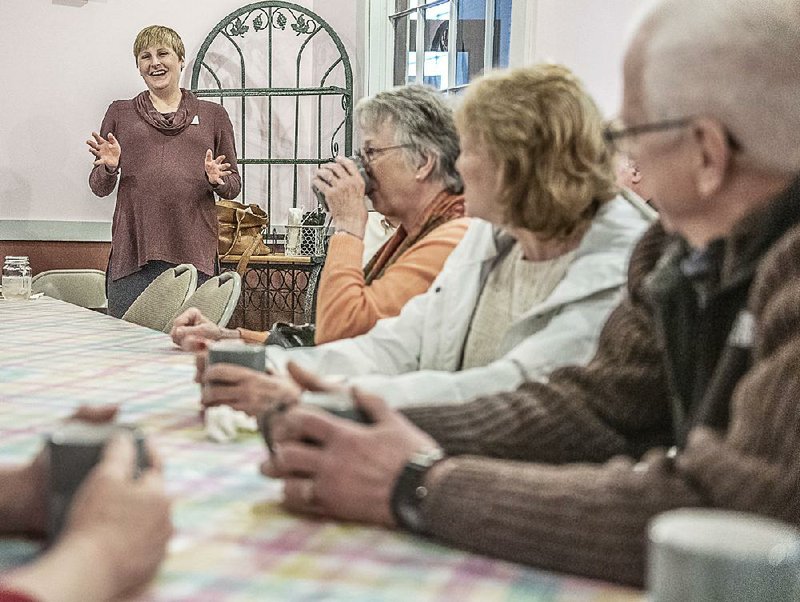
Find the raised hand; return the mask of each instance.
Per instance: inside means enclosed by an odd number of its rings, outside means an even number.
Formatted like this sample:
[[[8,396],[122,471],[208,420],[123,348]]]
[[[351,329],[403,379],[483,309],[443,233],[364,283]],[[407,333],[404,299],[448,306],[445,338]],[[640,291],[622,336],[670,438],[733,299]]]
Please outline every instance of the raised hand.
[[[223,177],[231,174],[230,163],[225,162],[225,155],[221,155],[215,158],[213,156],[211,149],[208,149],[205,156],[205,170],[209,183],[213,185],[219,185],[223,183]]]
[[[90,147],[89,150],[95,157],[94,165],[104,165],[111,170],[115,170],[118,167],[121,154],[121,147],[118,141],[111,132],[108,134],[108,138],[104,139],[98,132],[92,132],[92,139],[86,141],[86,144]]]
[[[312,180],[312,184],[324,194],[337,229],[345,231],[363,240],[368,217],[368,212],[364,203],[365,183],[357,168],[356,164],[350,159],[345,157],[337,157],[335,162],[326,163],[321,166]]]

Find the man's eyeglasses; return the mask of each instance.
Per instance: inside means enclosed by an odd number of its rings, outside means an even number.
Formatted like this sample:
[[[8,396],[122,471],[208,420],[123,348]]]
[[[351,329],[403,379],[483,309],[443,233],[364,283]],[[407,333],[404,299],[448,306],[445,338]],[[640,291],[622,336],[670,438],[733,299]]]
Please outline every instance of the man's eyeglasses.
[[[679,119],[672,119],[626,127],[619,127],[613,124],[606,126],[603,131],[603,136],[606,142],[613,146],[618,150],[624,150],[619,148],[619,142],[624,139],[634,137],[642,134],[680,128],[688,126],[693,120],[693,118],[681,118]],[[727,142],[730,147],[733,151],[739,151],[742,147],[727,129],[725,131]]]
[[[377,148],[367,147],[363,149],[362,153],[367,162],[372,162],[376,157],[385,152],[392,150],[403,148],[409,148],[414,145],[408,144],[398,144],[400,145],[395,145]]]
[[[691,123],[691,118],[681,118],[643,124],[627,127],[618,127],[612,124],[607,126],[603,132],[603,136],[606,142],[613,144],[617,141],[626,138],[637,136],[641,134],[685,127]]]

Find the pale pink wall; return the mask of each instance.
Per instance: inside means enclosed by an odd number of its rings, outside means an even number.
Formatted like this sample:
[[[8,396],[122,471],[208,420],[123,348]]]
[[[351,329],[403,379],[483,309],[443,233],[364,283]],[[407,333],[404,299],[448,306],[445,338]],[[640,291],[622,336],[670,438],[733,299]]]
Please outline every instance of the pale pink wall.
[[[189,86],[191,63],[208,31],[227,14],[250,2],[243,0],[92,0],[82,6],[68,6],[69,0],[0,0],[0,72],[4,89],[0,95],[0,220],[52,220],[110,222],[113,211],[113,197],[99,200],[89,192],[86,181],[91,164],[84,142],[92,130],[97,129],[108,104],[115,99],[132,97],[143,88],[130,50],[134,36],[144,26],[158,22],[176,28],[185,41],[188,61],[183,85]],[[608,116],[617,112],[621,80],[619,63],[624,46],[624,33],[640,0],[539,0],[535,41],[536,57],[564,62],[579,74]],[[361,36],[367,0],[295,0],[323,16],[341,35],[353,62],[356,99],[363,89]]]
[[[534,42],[536,59],[560,62],[571,68],[583,81],[600,106],[606,116],[614,116],[618,110],[621,92],[621,63],[627,32],[636,13],[642,4],[641,0],[538,0],[536,35]]]
[[[0,71],[3,89],[0,101],[0,220],[52,220],[110,222],[113,211],[113,197],[98,200],[89,190],[86,182],[92,159],[84,143],[91,131],[98,128],[108,104],[115,99],[132,97],[144,88],[135,65],[131,49],[134,36],[143,27],[157,22],[177,29],[186,45],[187,67],[181,85],[189,87],[191,63],[207,33],[227,14],[250,2],[243,0],[91,0],[83,6],[69,6],[66,0],[0,0]],[[353,61],[354,75],[358,90],[363,88],[357,33],[362,23],[363,0],[294,0],[328,19],[342,36]]]

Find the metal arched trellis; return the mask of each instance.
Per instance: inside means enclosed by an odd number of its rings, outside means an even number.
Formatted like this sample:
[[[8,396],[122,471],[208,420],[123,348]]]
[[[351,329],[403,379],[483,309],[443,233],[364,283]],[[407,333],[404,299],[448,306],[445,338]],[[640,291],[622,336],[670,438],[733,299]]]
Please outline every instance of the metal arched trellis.
[[[275,169],[291,169],[291,182],[282,181],[286,194],[291,188],[291,207],[298,207],[298,189],[306,191],[309,184],[308,171],[301,176],[299,170],[305,166],[309,169],[339,154],[342,137],[346,156],[352,154],[353,82],[350,60],[341,39],[329,24],[312,11],[293,3],[270,0],[247,5],[229,14],[211,30],[199,50],[192,71],[191,88],[198,97],[217,98],[223,106],[228,98],[235,102],[228,106],[237,133],[238,161],[243,180],[242,200],[255,191],[266,199],[256,199],[273,216]],[[257,185],[247,186],[247,166],[266,166],[266,174],[250,172],[250,177],[260,179]],[[281,138],[277,133],[287,123],[293,123],[293,137],[289,126]],[[316,132],[312,131],[314,108],[316,113]],[[250,127],[256,121],[261,127]]]

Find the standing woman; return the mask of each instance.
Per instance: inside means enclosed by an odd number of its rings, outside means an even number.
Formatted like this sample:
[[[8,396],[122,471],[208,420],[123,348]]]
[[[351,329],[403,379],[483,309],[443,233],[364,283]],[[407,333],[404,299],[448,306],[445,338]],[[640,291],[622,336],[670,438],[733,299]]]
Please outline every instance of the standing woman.
[[[219,104],[200,100],[189,91],[179,87],[180,74],[184,66],[185,50],[180,36],[168,27],[153,25],[139,32],[133,46],[134,57],[147,89],[133,99],[115,101],[108,108],[99,133],[95,132],[87,143],[96,159],[89,180],[90,189],[99,197],[109,196],[120,179],[112,229],[112,247],[106,279],[109,315],[121,317],[141,292],[162,272],[182,262],[197,266],[199,284],[218,272],[217,258],[218,230],[213,193],[230,200],[239,194],[241,182],[236,165],[236,152],[232,125],[225,109]]]

